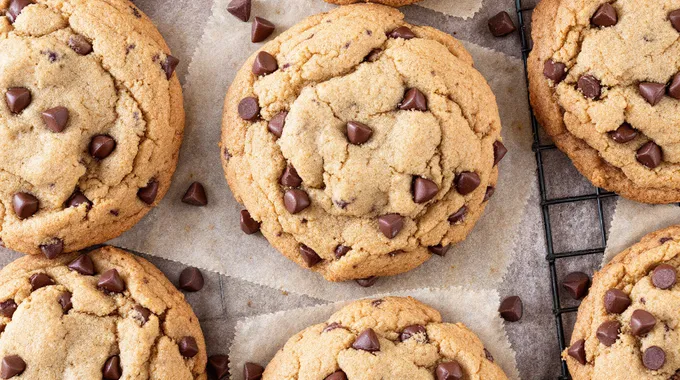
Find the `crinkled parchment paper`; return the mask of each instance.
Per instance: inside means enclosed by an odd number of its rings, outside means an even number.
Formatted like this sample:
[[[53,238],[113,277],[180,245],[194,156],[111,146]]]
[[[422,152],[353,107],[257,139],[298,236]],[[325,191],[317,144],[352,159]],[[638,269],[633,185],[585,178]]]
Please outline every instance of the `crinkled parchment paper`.
[[[466,19],[473,17],[482,7],[482,0],[424,0],[415,4],[427,8],[452,16],[459,17]]]
[[[497,311],[499,300],[498,292],[491,290],[471,290],[455,287],[446,289],[423,289],[378,295],[374,297],[388,296],[411,296],[439,311],[443,321],[452,323],[461,322],[477,334],[493,356],[496,363],[503,369],[510,379],[519,379],[519,374],[516,367],[515,354],[511,347]],[[244,319],[237,323],[235,337],[230,350],[230,371],[232,379],[243,380],[242,369],[245,362],[253,362],[266,365],[290,337],[309,326],[324,322],[336,311],[347,304],[347,302],[338,302],[330,304],[285,311]]]

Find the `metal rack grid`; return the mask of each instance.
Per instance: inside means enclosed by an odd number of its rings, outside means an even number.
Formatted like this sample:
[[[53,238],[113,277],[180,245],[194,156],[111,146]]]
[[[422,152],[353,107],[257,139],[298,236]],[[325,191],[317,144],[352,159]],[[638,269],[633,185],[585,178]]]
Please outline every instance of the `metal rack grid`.
[[[555,150],[556,145],[542,143],[539,133],[539,125],[531,109],[531,120],[534,140],[532,148],[535,154],[537,163],[541,210],[544,223],[547,253],[546,258],[549,268],[553,309],[557,336],[557,342],[561,353],[567,346],[563,323],[563,315],[570,313],[575,313],[579,307],[562,307],[559,291],[559,285],[556,266],[556,262],[562,259],[590,255],[600,255],[604,253],[607,241],[607,236],[603,208],[603,200],[617,195],[598,188],[594,193],[572,197],[550,198],[546,190],[546,181],[544,169],[544,152]],[[599,246],[573,251],[555,252],[552,228],[550,218],[550,206],[587,201],[597,201],[597,209],[601,241]],[[524,8],[522,0],[515,0],[522,50],[522,57],[526,75],[527,73],[527,59],[532,47],[526,21],[530,16],[534,6]],[[559,361],[561,373],[560,379],[571,379],[565,361]]]

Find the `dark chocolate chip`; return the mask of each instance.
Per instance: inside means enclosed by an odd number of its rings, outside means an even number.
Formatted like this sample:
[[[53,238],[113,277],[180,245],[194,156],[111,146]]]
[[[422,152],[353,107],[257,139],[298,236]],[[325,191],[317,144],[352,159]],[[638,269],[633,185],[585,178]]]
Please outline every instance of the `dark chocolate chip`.
[[[256,16],[252,24],[251,37],[251,42],[256,43],[261,42],[268,38],[273,32],[275,28],[275,25],[269,21],[263,18]]]
[[[140,321],[141,325],[144,325],[149,319],[151,315],[151,311],[148,309],[140,305],[136,305],[133,309],[134,313],[132,317]]]
[[[31,92],[27,88],[19,87],[14,87],[8,89],[5,95],[6,99],[6,103],[10,111],[14,114],[19,114],[26,108],[31,104],[32,98]]]
[[[298,189],[290,189],[285,192],[283,200],[285,208],[292,214],[296,214],[302,211],[310,206],[311,202],[309,196],[305,191]]]
[[[522,318],[523,314],[523,303],[520,297],[516,296],[511,296],[504,299],[501,303],[499,308],[499,312],[502,318],[507,321],[512,322],[518,321]]]
[[[333,322],[329,324],[323,329],[324,334],[326,332],[328,332],[339,328],[343,328],[341,324],[336,322]]]
[[[665,238],[661,238],[659,241],[660,244],[664,244],[669,241],[673,241],[673,238],[669,237],[663,237]]]
[[[401,38],[406,40],[410,40],[411,39],[416,38],[416,36],[413,32],[412,30],[405,26],[402,26],[395,29],[388,33],[388,37],[398,39],[396,38]]]
[[[120,360],[119,356],[115,355],[108,358],[102,368],[102,376],[104,379],[115,380],[119,379],[122,375],[122,369],[120,364]]]
[[[662,163],[663,155],[661,147],[652,141],[649,141],[638,150],[636,154],[637,161],[648,168],[653,169],[657,167]]]
[[[580,339],[570,346],[568,350],[568,355],[572,357],[577,360],[580,364],[584,365],[586,364],[585,343],[585,339]]]
[[[90,155],[96,159],[101,160],[107,158],[115,149],[117,144],[115,140],[111,136],[105,135],[95,135],[91,140],[89,147],[89,151]]]
[[[444,246],[440,244],[433,246],[429,246],[428,249],[431,253],[444,257],[450,248],[450,245]]]
[[[61,306],[64,313],[66,313],[73,308],[71,297],[72,299],[72,296],[70,292],[64,292],[60,294],[58,298],[58,302]]]
[[[143,202],[149,205],[153,204],[157,196],[159,184],[158,181],[152,179],[145,187],[139,189],[137,193],[138,198]]]
[[[349,142],[356,145],[360,145],[366,142],[372,137],[373,131],[370,127],[362,123],[351,121],[346,123],[346,130],[347,138]]]
[[[103,273],[102,273],[98,281],[97,286],[102,289],[109,292],[114,293],[122,293],[125,289],[125,284],[123,280],[116,269],[111,269]]]
[[[174,72],[179,63],[179,59],[175,57],[170,55],[166,55],[166,59],[161,62],[161,66],[166,75],[166,79],[170,80]]]
[[[382,49],[376,49],[378,48],[374,49],[364,58],[364,62],[373,62],[377,61],[380,56],[382,52]]]
[[[668,17],[673,27],[679,32],[680,32],[680,9],[670,12],[670,13]]]
[[[629,296],[624,292],[619,289],[613,288],[608,290],[605,294],[603,298],[605,309],[609,313],[616,314],[620,314],[624,312],[631,304],[631,300]]]
[[[651,346],[644,351],[643,356],[643,363],[645,367],[651,370],[658,370],[662,368],[665,364],[666,356],[664,350],[657,346]]]
[[[335,248],[334,252],[336,259],[339,259],[343,257],[350,251],[351,251],[351,247],[348,247],[343,245],[339,245]]]
[[[503,11],[492,17],[488,20],[488,26],[493,36],[497,37],[501,37],[509,34],[515,31],[516,28],[510,16],[507,12]]]
[[[577,87],[582,93],[585,97],[596,100],[600,98],[601,94],[601,84],[598,79],[591,75],[584,75],[578,79]]]
[[[676,99],[680,99],[680,73],[679,73],[674,76],[668,89],[668,95]]]
[[[64,130],[69,119],[69,111],[65,107],[59,106],[46,110],[41,113],[42,118],[47,128],[56,133],[62,132]]]
[[[94,264],[90,257],[86,254],[82,254],[70,263],[68,265],[69,269],[77,272],[83,275],[94,275],[95,271],[94,268]]]
[[[181,355],[187,358],[191,358],[198,354],[199,350],[198,345],[194,337],[189,336],[185,336],[180,340],[178,344],[179,350]]]
[[[2,302],[0,302],[0,315],[5,316],[3,317],[11,318],[16,310],[18,306],[14,300],[10,299]]]
[[[371,287],[377,282],[378,278],[377,276],[371,276],[371,277],[360,279],[355,280],[358,285],[366,288]]]
[[[618,16],[616,11],[612,5],[607,2],[599,7],[591,19],[591,23],[596,26],[603,27],[607,27],[612,26],[617,24],[618,20]]]
[[[11,0],[8,7],[6,14],[10,22],[10,23],[14,23],[24,8],[29,5],[33,3],[31,0]]]
[[[485,195],[483,199],[483,202],[487,202],[493,195],[495,192],[495,187],[491,186],[488,186],[486,190]]]
[[[41,251],[45,256],[45,257],[49,259],[53,259],[62,253],[64,249],[64,244],[62,239],[56,239],[52,242],[47,244],[40,245],[39,247]]]
[[[638,309],[632,313],[630,323],[631,333],[636,336],[643,336],[652,331],[656,323],[656,318],[650,313],[642,309]]]
[[[253,219],[248,210],[242,210],[240,213],[240,225],[243,232],[249,235],[256,233],[260,230],[260,223]]]
[[[498,165],[498,164],[506,155],[508,151],[507,149],[501,141],[497,141],[493,143],[494,155],[494,166]]]
[[[582,272],[572,272],[565,276],[562,282],[562,286],[573,299],[580,299],[584,297],[587,293],[590,285],[590,279],[588,275]]]
[[[413,197],[415,203],[424,203],[434,198],[437,194],[439,190],[438,186],[434,181],[420,177],[418,177],[414,180],[412,189]]]
[[[238,109],[238,114],[243,120],[252,121],[256,120],[259,116],[260,111],[260,107],[257,99],[253,97],[246,97],[239,102]]]
[[[300,244],[299,251],[303,260],[308,267],[312,267],[322,261],[322,258],[312,249],[304,244]]]
[[[56,284],[51,277],[44,273],[37,273],[30,276],[29,280],[31,285],[32,291],[34,291],[43,287],[44,287]]]
[[[229,13],[241,20],[241,21],[246,22],[249,20],[251,12],[251,0],[232,0],[229,4],[227,9]]]
[[[23,373],[26,367],[26,363],[24,361],[20,356],[16,355],[10,355],[3,357],[0,367],[0,376],[4,379],[8,379]]]
[[[189,187],[183,197],[182,202],[190,205],[197,206],[206,206],[208,203],[207,196],[204,188],[202,184],[198,182],[193,182]]]
[[[485,348],[484,347],[484,351],[485,357],[486,359],[492,362],[494,362],[494,358],[490,352]]]
[[[32,216],[38,211],[39,205],[39,200],[34,196],[28,193],[22,192],[14,194],[12,201],[12,205],[14,210],[16,214],[20,219],[24,219],[28,218]]]
[[[208,358],[208,367],[212,373],[218,380],[228,376],[229,372],[229,359],[227,355],[213,355]]]
[[[452,224],[456,224],[461,222],[464,221],[465,217],[467,214],[468,210],[466,206],[462,206],[460,209],[453,214],[449,216],[448,221]]]
[[[596,335],[599,341],[604,345],[609,347],[614,344],[617,340],[620,332],[621,324],[617,321],[605,321],[597,328]]]
[[[270,74],[274,72],[278,69],[278,64],[276,58],[268,52],[262,51],[257,54],[254,62],[252,68],[252,73],[259,76],[262,75],[266,75]]]
[[[672,288],[676,284],[677,278],[677,273],[676,269],[672,266],[667,264],[661,264],[652,271],[652,282],[655,287],[666,290]]]
[[[365,351],[372,352],[380,351],[380,343],[377,334],[370,327],[360,333],[352,345],[352,348]]]
[[[544,69],[543,73],[545,77],[551,80],[556,84],[558,84],[566,78],[567,74],[567,69],[565,64],[560,62],[556,62],[549,58],[544,64]]]
[[[438,380],[463,380],[463,373],[462,369],[459,364],[455,360],[450,362],[440,363],[436,368],[435,373]]]
[[[405,341],[417,335],[421,335],[425,339],[422,341],[427,341],[427,332],[424,326],[420,325],[412,325],[406,327],[401,333],[399,337],[401,342]]]
[[[75,52],[80,55],[87,55],[91,53],[93,49],[91,44],[84,36],[80,35],[73,35],[69,37],[68,44],[71,49]]]
[[[653,106],[657,105],[663,98],[666,92],[666,88],[665,84],[656,83],[650,82],[643,82],[639,84],[639,90],[640,94],[647,102]]]
[[[416,88],[411,88],[406,91],[404,97],[402,101],[399,105],[399,110],[416,110],[424,112],[428,110],[428,105],[427,100],[425,96],[421,91]]]
[[[92,206],[92,202],[81,192],[77,190],[69,197],[69,199],[65,202],[65,206],[66,208],[77,207],[81,205],[81,204],[85,204],[88,211]]]
[[[258,364],[249,362],[244,364],[243,376],[245,380],[256,380],[261,379],[262,375],[264,371],[264,368]]]
[[[462,172],[456,176],[454,182],[457,192],[462,195],[466,195],[472,193],[476,189],[477,189],[481,182],[481,180],[478,174],[474,172]]]
[[[283,172],[281,176],[279,181],[281,185],[288,187],[292,187],[293,188],[298,187],[302,184],[302,180],[293,166],[289,164]]]
[[[179,279],[179,288],[185,291],[192,292],[196,292],[200,290],[204,287],[204,280],[203,276],[201,272],[198,268],[192,267],[186,267],[181,273]]]
[[[380,231],[389,239],[392,239],[397,236],[399,232],[403,229],[404,225],[404,219],[401,215],[392,213],[394,214],[381,215],[378,219],[378,223]]]
[[[326,379],[323,380],[347,380],[347,378],[346,373],[341,370],[339,370],[335,372],[324,378]]]
[[[283,111],[284,112],[280,112],[271,119],[268,124],[268,130],[279,139],[282,135],[284,126],[285,126],[285,120],[287,116],[287,112]]]
[[[638,135],[638,131],[633,128],[629,123],[625,122],[616,130],[608,133],[610,138],[614,141],[618,143],[627,143],[635,139]]]

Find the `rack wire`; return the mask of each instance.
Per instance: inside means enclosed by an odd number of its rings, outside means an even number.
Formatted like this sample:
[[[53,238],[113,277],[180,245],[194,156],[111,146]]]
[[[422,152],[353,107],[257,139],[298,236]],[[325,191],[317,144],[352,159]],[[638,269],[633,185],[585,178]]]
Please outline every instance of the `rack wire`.
[[[575,307],[562,307],[559,291],[559,283],[556,264],[559,260],[590,255],[600,255],[604,253],[607,241],[607,235],[603,207],[603,199],[615,197],[616,194],[597,188],[594,193],[572,197],[550,198],[546,190],[546,181],[544,163],[544,153],[557,149],[555,145],[542,143],[539,131],[539,124],[530,108],[534,142],[532,147],[536,157],[540,195],[540,202],[545,231],[546,245],[546,258],[549,268],[553,312],[556,331],[557,344],[561,353],[566,347],[565,332],[562,318],[567,314],[574,313],[579,309]],[[550,218],[550,210],[551,206],[589,201],[597,201],[597,218],[599,219],[600,245],[580,250],[571,251],[555,252],[553,237],[553,229]],[[523,7],[523,0],[515,0],[522,50],[522,57],[528,86],[527,60],[532,47],[529,32],[525,20],[529,20],[534,7]],[[561,360],[556,365],[560,366],[561,379],[571,379],[565,362]]]

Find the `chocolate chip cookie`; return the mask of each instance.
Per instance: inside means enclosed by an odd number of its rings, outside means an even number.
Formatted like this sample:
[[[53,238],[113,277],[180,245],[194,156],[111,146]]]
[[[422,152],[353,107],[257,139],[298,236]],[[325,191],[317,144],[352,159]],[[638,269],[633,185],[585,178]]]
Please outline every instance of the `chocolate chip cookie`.
[[[101,379],[133,378],[138,379],[206,379],[205,369],[207,358],[204,340],[198,320],[182,295],[159,270],[146,260],[111,247],[105,247],[92,252],[65,254],[51,260],[38,256],[28,256],[18,259],[0,271],[0,376],[4,379],[18,377],[29,379],[64,379],[68,378]]]
[[[677,349],[680,338],[680,287],[677,283],[678,269],[680,265],[680,225],[649,234],[639,243],[618,255],[594,276],[589,294],[580,305],[576,325],[571,338],[571,346],[562,354],[574,379],[676,379],[680,374],[680,357]]]
[[[184,115],[181,88],[174,71],[178,62],[151,21],[127,0],[56,1],[0,0],[0,154],[0,238],[5,246],[29,254],[42,254],[50,258],[102,242],[117,236],[140,220],[165,195],[175,168],[184,125]]]
[[[376,4],[354,4],[308,18],[270,42],[252,56],[237,75],[226,96],[221,146],[224,171],[235,198],[247,208],[240,214],[244,233],[262,232],[271,244],[292,260],[323,275],[328,280],[335,281],[392,275],[413,269],[435,254],[444,255],[449,245],[463,241],[481,215],[495,189],[498,163],[507,152],[500,139],[501,126],[494,96],[482,75],[473,68],[473,60],[458,40],[436,29],[406,24],[399,10]]]
[[[666,1],[646,0],[543,0],[534,11],[532,30],[534,46],[529,59],[529,69],[531,101],[538,119],[557,146],[569,156],[579,171],[596,186],[618,193],[626,198],[648,203],[668,203],[680,201],[680,146],[677,129],[680,120],[680,4]]]
[[[442,323],[440,313],[412,298],[387,297],[380,299],[355,301],[331,316],[327,322],[309,327],[292,337],[267,366],[262,379],[281,379],[285,378],[341,380],[346,379],[435,379],[441,380],[474,378],[491,380],[508,378],[494,361],[493,357],[474,333],[460,323]]]
[[[417,2],[421,0],[325,0],[326,2],[334,4],[344,5],[363,2],[370,3],[374,3],[386,5],[396,7],[412,4]]]

